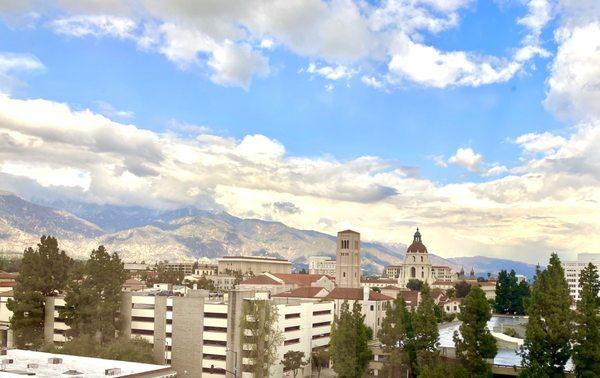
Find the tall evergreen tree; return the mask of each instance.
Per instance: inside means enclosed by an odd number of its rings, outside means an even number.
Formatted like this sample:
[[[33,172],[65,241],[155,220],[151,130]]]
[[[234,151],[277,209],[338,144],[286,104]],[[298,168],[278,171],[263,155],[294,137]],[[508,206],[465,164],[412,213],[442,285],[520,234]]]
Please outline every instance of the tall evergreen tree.
[[[118,326],[118,313],[121,302],[122,285],[127,278],[127,274],[117,253],[109,254],[103,246],[99,246],[98,249],[93,250],[83,269],[75,272],[71,282],[68,286],[65,298],[65,308],[60,311],[61,316],[65,319],[65,323],[71,327],[71,336],[87,335],[94,336],[100,344],[114,340]]]
[[[333,367],[338,376],[346,378],[357,378],[362,376],[372,356],[372,353],[368,346],[367,328],[364,322],[364,315],[361,314],[361,305],[355,302],[351,312],[347,302],[344,302],[341,307],[339,317],[336,316],[331,332],[330,346],[330,350]]]
[[[14,292],[14,298],[8,300],[7,307],[13,314],[10,320],[15,344],[19,348],[39,348],[43,343],[43,335],[45,308],[45,297],[54,296],[62,292],[66,286],[68,277],[68,272],[73,263],[72,259],[63,251],[59,249],[57,240],[50,236],[42,236],[35,250],[30,247],[24,251],[20,272]]]
[[[417,373],[419,370],[419,365],[433,364],[438,355],[439,337],[439,333],[435,307],[437,307],[434,300],[431,295],[431,291],[429,285],[425,283],[421,291],[421,300],[413,316],[414,340],[414,347],[416,351],[418,360],[415,369]]]
[[[523,377],[553,377],[564,376],[564,367],[571,354],[570,340],[572,335],[572,329],[570,325],[573,319],[573,314],[570,308],[571,300],[569,293],[569,288],[564,276],[564,271],[557,255],[553,253],[546,271],[538,271],[531,291],[531,295],[527,309],[529,319],[526,329],[526,336],[522,352]]]
[[[598,297],[600,288],[600,284],[598,272],[595,266],[590,262],[587,267],[581,271],[579,284],[581,288],[580,300],[577,304],[577,313],[576,317],[577,325],[575,329],[573,353],[573,360],[575,367],[577,377],[600,377],[600,317],[599,313],[600,301]]]
[[[394,301],[386,310],[386,316],[383,321],[378,337],[384,346],[384,350],[389,354],[388,358],[384,361],[383,377],[392,378],[400,376],[404,376],[406,371],[410,371],[412,366],[416,363],[416,353],[414,349],[414,334],[412,326],[412,314],[408,309],[405,301],[399,293]]]
[[[491,317],[491,309],[489,304],[482,289],[476,286],[471,288],[470,292],[465,299],[460,313],[458,317],[462,322],[459,328],[460,334],[456,331],[453,338],[456,346],[456,353],[466,370],[474,377],[484,377],[491,376],[491,370],[485,359],[493,358],[497,352],[497,348],[496,341],[487,328],[487,323]]]

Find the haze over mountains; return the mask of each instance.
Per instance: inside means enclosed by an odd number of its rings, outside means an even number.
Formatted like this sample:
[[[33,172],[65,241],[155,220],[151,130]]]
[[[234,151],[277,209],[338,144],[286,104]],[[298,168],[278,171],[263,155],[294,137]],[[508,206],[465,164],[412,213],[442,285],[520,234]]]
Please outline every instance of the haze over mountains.
[[[103,243],[110,251],[117,251],[125,261],[144,261],[148,262],[160,260],[178,261],[206,257],[212,259],[226,255],[238,255],[273,256],[289,259],[297,266],[305,266],[310,255],[335,255],[335,236],[315,231],[295,229],[278,222],[239,218],[224,212],[212,212],[191,208],[163,211],[145,208],[90,204],[70,201],[59,201],[48,203],[38,200],[34,204],[8,192],[0,192],[0,253],[20,253],[27,247],[35,245],[42,234],[56,235],[62,248],[75,257],[86,257],[92,249]],[[473,267],[477,273],[495,272],[500,269],[512,268],[522,275],[533,276],[534,265],[514,261],[482,257],[455,258],[445,259],[432,253],[431,263],[449,265],[458,270],[463,264],[466,271]],[[370,273],[379,273],[385,265],[397,264],[402,261],[407,245],[399,244],[388,245],[375,242],[363,242],[363,269]],[[407,235],[408,242],[412,235]]]

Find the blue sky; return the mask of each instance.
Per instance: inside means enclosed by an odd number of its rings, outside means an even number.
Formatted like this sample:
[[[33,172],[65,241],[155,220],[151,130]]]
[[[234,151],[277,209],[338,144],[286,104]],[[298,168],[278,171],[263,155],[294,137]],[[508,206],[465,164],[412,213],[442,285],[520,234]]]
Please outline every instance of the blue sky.
[[[0,156],[7,188],[29,194],[41,191],[90,201],[163,207],[190,205],[218,208],[240,215],[282,220],[298,227],[331,231],[346,225],[372,231],[372,239],[403,240],[389,234],[400,227],[405,234],[415,224],[427,224],[440,235],[434,243],[449,235],[435,219],[401,211],[429,201],[434,210],[448,214],[449,224],[485,224],[484,238],[470,238],[471,228],[453,232],[453,248],[471,255],[487,248],[506,254],[512,229],[507,225],[521,223],[529,215],[552,218],[551,227],[597,229],[596,221],[575,222],[549,210],[565,205],[550,202],[572,200],[585,207],[589,194],[567,195],[563,191],[596,188],[596,183],[575,184],[570,175],[590,177],[578,167],[554,164],[568,142],[578,137],[586,141],[593,137],[581,135],[583,125],[597,120],[596,90],[585,86],[590,77],[569,78],[568,60],[590,65],[593,78],[596,57],[592,42],[600,13],[593,1],[507,0],[439,0],[363,2],[313,0],[287,3],[241,2],[200,3],[136,1],[131,4],[82,2],[50,3],[40,6],[25,2],[6,3],[0,23],[0,91],[5,94],[7,112],[23,107],[24,114],[5,115],[0,122],[15,141],[23,135],[49,142],[49,134],[40,132],[72,121],[75,129],[57,129],[57,134],[87,132],[95,121],[99,123],[94,146],[76,146],[85,152],[92,151],[105,166],[123,166],[108,175],[80,160],[57,156],[38,167],[35,159],[17,151]],[[99,135],[124,132],[133,124],[144,151],[156,151],[164,159],[156,162],[99,145]],[[44,102],[53,117],[62,103],[65,117],[52,126],[32,124],[26,133],[18,118],[40,109],[36,99]],[[165,161],[172,153],[200,164],[237,153],[232,165],[219,161],[208,174],[187,166],[180,172]],[[537,225],[518,237],[524,240],[535,234],[534,245],[552,248]],[[283,214],[268,204],[270,197],[296,205],[299,211]],[[568,187],[551,194],[537,180],[549,174],[540,180],[569,181]],[[530,214],[508,212],[513,202],[541,207]],[[128,189],[117,193],[116,185],[157,188],[147,196]],[[63,172],[62,180],[40,179],[41,170]],[[217,171],[242,169],[240,182]],[[373,218],[352,219],[352,212],[367,213],[373,209]],[[504,214],[502,219],[478,219],[485,212]],[[103,180],[116,180],[110,191],[98,183]],[[80,121],[86,111],[103,119]],[[186,195],[171,194],[176,181]],[[569,163],[590,158],[568,156]],[[146,139],[155,140],[158,146],[145,146]],[[300,190],[295,179],[307,184]],[[502,237],[493,229],[503,226]],[[250,198],[253,205],[239,205]],[[389,210],[398,211],[395,221]]]

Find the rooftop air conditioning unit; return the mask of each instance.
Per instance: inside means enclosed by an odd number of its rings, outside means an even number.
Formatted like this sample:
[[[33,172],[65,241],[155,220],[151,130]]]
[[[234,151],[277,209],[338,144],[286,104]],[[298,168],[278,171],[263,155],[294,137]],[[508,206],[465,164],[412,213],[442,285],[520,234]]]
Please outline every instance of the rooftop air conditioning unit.
[[[2,359],[2,364],[11,364],[15,361],[12,359]]]
[[[39,368],[39,364],[37,363],[28,363],[27,366],[28,369],[35,369]]]
[[[54,364],[54,365],[58,364],[62,364],[63,360],[64,359],[56,357],[52,357],[48,359],[48,363],[50,364]]]
[[[119,368],[108,368],[110,369],[105,369],[105,375],[108,376],[113,376],[120,375],[121,373],[121,369]]]

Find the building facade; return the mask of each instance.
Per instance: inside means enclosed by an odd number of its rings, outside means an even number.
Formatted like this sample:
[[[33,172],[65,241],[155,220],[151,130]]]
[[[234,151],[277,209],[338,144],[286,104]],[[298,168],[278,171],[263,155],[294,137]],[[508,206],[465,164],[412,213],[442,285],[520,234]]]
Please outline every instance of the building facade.
[[[389,266],[386,266],[383,273],[384,277],[392,279],[398,279],[401,273],[402,273],[403,267],[402,265],[393,265]]]
[[[338,287],[353,288],[360,288],[361,268],[360,270],[361,256],[360,252],[361,246],[359,233],[351,230],[346,230],[337,233],[336,253],[336,284]]]
[[[229,271],[238,271],[245,275],[253,273],[252,274],[256,275],[267,272],[272,273],[291,273],[292,269],[292,265],[290,261],[284,259],[280,259],[264,257],[242,256],[225,256],[218,259],[218,274],[225,274]]]
[[[324,256],[310,256],[309,259],[309,274],[318,274],[327,275],[335,277],[336,273],[336,260],[333,260],[328,257]]]
[[[598,268],[600,268],[600,254],[594,253],[579,253],[577,256],[577,260],[573,261],[567,261],[563,262],[565,278],[569,286],[570,294],[574,302],[579,301],[581,288],[579,284],[580,273],[590,262]]]
[[[451,267],[447,266],[433,266],[432,265],[431,270],[433,277],[433,279],[439,281],[446,281],[451,282],[456,281],[457,277],[457,274],[453,271]]]
[[[420,232],[417,227],[412,244],[407,249],[405,256],[402,272],[398,280],[399,285],[402,287],[406,287],[407,283],[412,279],[417,279],[430,285],[435,281],[432,272],[432,268],[427,249],[423,243]]]

